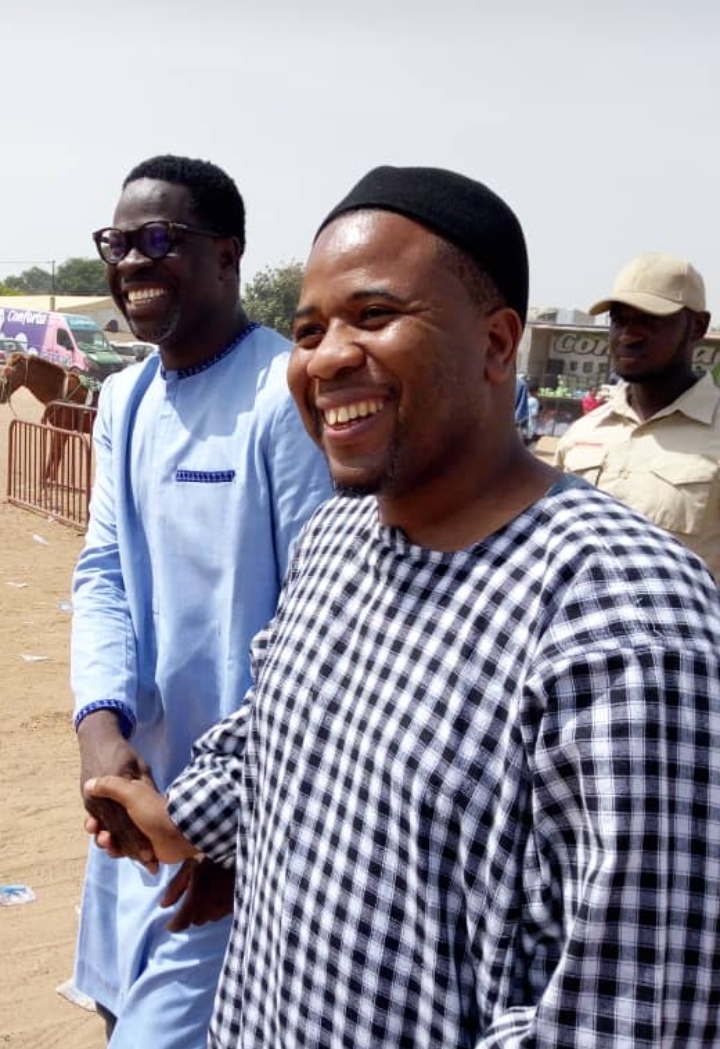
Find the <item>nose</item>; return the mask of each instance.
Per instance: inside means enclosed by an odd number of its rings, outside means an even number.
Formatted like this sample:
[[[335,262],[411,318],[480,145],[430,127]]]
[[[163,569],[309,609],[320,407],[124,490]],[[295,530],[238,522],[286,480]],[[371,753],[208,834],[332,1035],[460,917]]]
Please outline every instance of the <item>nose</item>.
[[[139,267],[146,267],[151,264],[153,260],[142,254],[134,244],[132,244],[129,251],[120,261],[115,264],[115,270],[120,271],[130,269],[135,269]]]
[[[642,323],[633,318],[626,318],[628,319],[614,320],[611,324],[611,335],[613,343],[624,345],[635,341],[644,334]]]
[[[361,367],[365,359],[364,351],[354,337],[352,329],[338,322],[330,324],[317,345],[312,349],[307,366],[308,377],[325,380],[331,379],[343,372]]]

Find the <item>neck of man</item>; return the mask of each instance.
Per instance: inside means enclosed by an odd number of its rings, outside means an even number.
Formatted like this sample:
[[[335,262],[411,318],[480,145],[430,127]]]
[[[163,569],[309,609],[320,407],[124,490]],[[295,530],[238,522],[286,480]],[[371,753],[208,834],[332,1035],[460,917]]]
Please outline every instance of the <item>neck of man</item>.
[[[697,382],[698,378],[689,364],[684,364],[680,367],[637,382],[628,380],[628,402],[643,421],[649,418],[672,403]]]
[[[378,495],[379,518],[384,525],[401,528],[411,542],[429,549],[444,552],[456,552],[471,546],[497,531],[541,498],[560,476],[557,470],[536,458],[522,445],[513,432],[502,450],[497,448],[498,455],[488,456],[494,463],[488,470],[487,461],[478,464],[475,471],[467,470],[467,482],[460,491],[456,486],[445,487],[441,479],[402,495],[392,496]]]
[[[160,355],[164,369],[171,371],[197,366],[216,356],[238,339],[250,323],[238,299],[237,307],[213,325],[200,332],[192,339],[186,338],[180,343],[171,338],[160,344]]]

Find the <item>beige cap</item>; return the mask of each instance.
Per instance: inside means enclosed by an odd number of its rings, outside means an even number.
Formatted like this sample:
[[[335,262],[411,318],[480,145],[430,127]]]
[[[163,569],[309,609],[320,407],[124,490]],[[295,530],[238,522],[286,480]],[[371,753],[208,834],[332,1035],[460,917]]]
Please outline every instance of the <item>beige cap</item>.
[[[668,316],[686,308],[696,312],[705,312],[705,292],[703,278],[687,260],[668,254],[652,253],[637,256],[617,274],[611,295],[592,305],[588,312],[592,315],[600,314],[609,310],[613,303],[622,303],[646,313],[661,316]]]

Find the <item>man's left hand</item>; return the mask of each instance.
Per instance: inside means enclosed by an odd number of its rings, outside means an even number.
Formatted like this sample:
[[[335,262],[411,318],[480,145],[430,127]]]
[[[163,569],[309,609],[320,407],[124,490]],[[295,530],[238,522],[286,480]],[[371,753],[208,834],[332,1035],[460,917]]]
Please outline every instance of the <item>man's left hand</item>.
[[[203,857],[198,859],[187,859],[170,882],[161,901],[161,907],[171,907],[182,898],[182,903],[167,925],[168,930],[172,932],[183,931],[191,925],[199,925],[218,920],[232,912],[234,900],[235,868],[225,868]]]

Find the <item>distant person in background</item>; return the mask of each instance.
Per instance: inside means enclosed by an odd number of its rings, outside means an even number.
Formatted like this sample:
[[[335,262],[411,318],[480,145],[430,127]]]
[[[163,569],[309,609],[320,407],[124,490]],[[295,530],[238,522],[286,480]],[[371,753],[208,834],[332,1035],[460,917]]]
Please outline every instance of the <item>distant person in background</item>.
[[[535,384],[529,387],[528,400],[528,417],[526,439],[526,443],[530,443],[536,439],[538,427],[540,403],[538,397],[538,388]]]
[[[587,414],[593,411],[603,403],[603,400],[597,396],[597,387],[593,386],[588,389],[588,391],[582,399],[582,408],[583,414]]]
[[[71,669],[82,777],[112,772],[166,787],[188,760],[192,740],[239,705],[250,681],[249,646],[252,636],[272,617],[295,537],[316,506],[331,492],[327,465],[306,434],[286,382],[290,344],[275,332],[248,321],[239,298],[239,267],[245,244],[245,207],[234,181],[213,163],[176,156],[157,156],[140,164],[127,175],[111,224],[93,234],[113,298],[137,339],[160,346],[142,364],[114,374],[103,385],[94,435],[97,468],[88,533],[74,577]],[[97,1002],[116,1049],[204,1049],[214,996],[231,920],[192,924],[216,916],[222,899],[231,907],[233,875],[206,862],[151,875],[136,861],[144,844],[117,808],[91,805],[86,827],[112,852],[121,848],[129,858],[116,862],[92,843],[85,878],[74,983]],[[208,889],[210,907],[197,911],[197,884]],[[183,897],[174,914],[163,907]]]
[[[642,254],[620,270],[611,293],[590,308],[590,314],[610,313],[609,343],[612,367],[622,381],[606,403],[574,423],[560,440],[556,452],[556,464],[564,470],[576,473],[652,519],[700,555],[720,582],[720,392],[709,373],[699,379],[693,368],[693,351],[708,329],[710,315],[706,309],[703,278],[687,260],[666,254]]]
[[[514,410],[515,424],[519,434],[524,441],[526,439],[529,414],[529,394],[528,385],[525,379],[522,375],[518,374],[515,380],[515,395]]]

